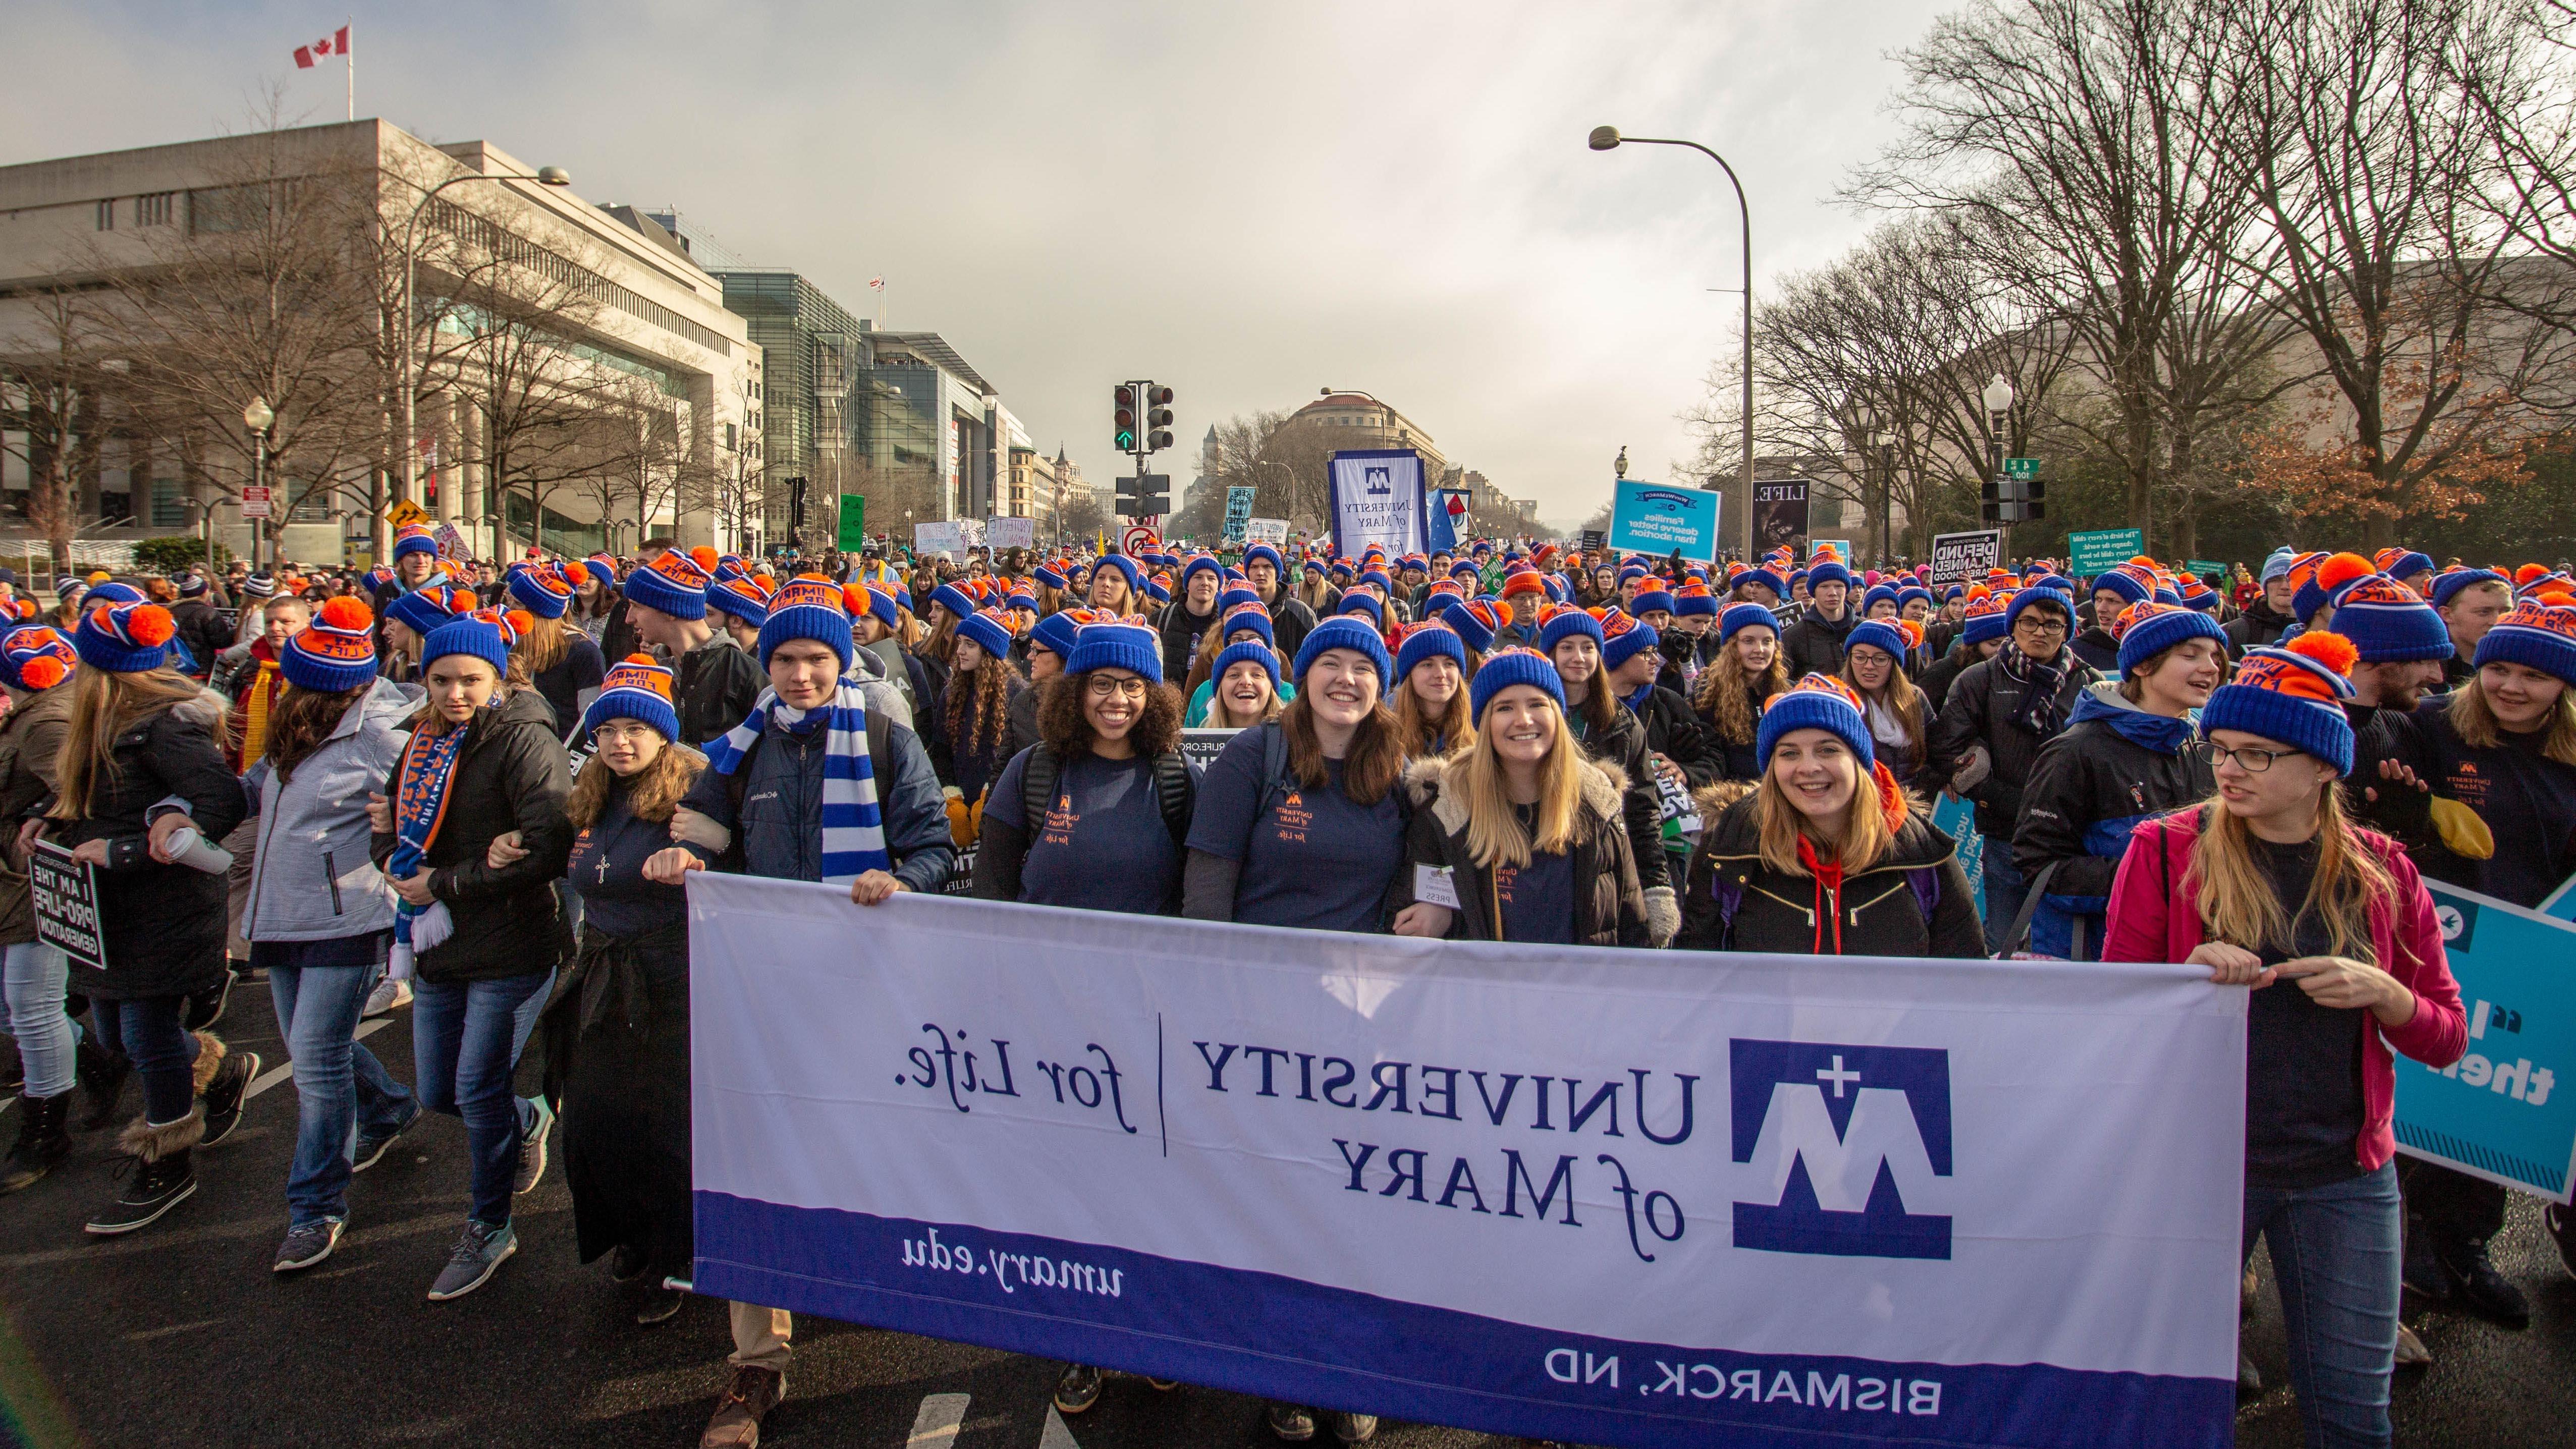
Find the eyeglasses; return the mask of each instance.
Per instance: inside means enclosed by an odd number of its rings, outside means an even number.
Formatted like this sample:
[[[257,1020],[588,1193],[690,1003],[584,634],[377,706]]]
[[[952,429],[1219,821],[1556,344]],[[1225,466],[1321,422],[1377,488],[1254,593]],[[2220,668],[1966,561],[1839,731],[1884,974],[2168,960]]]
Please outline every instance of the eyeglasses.
[[[2060,635],[2067,632],[2068,626],[2063,622],[2053,619],[2035,618],[2025,617],[2014,624],[2015,632],[2027,631],[2040,635]]]
[[[1094,674],[1087,680],[1087,692],[1093,698],[1102,700],[1121,695],[1141,699],[1147,694],[1148,682],[1140,676],[1116,677]]]
[[[2231,759],[2246,773],[2264,773],[2269,771],[2277,760],[2301,752],[2290,750],[2277,750],[2249,747],[2231,749],[2204,738],[2194,742],[2194,747],[2200,756],[2208,761],[2213,769]]]

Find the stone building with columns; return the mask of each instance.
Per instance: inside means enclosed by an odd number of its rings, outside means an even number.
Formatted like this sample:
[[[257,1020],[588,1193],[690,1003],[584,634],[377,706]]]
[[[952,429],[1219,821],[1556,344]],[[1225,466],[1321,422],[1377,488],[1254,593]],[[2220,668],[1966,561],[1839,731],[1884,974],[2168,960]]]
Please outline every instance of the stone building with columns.
[[[0,167],[0,475],[0,560],[33,531],[31,487],[64,476],[77,539],[115,543],[210,529],[235,553],[316,563],[371,557],[405,497],[485,557],[514,556],[533,541],[576,555],[661,534],[731,547],[758,546],[761,517],[762,356],[716,279],[686,254],[483,140],[433,146],[380,119],[288,129]],[[246,323],[218,292],[264,282],[286,305]],[[242,492],[256,466],[270,490],[268,521],[245,519]],[[247,432],[242,411],[256,396],[273,405],[277,420],[264,441]],[[403,261],[413,260],[411,347],[403,349]]]

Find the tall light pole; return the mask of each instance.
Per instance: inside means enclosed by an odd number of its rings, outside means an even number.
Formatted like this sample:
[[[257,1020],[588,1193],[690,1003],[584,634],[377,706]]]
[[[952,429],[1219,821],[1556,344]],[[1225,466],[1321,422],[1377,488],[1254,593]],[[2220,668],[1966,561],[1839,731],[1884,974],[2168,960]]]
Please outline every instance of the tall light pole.
[[[2017,394],[2011,383],[1998,371],[1983,389],[1980,399],[1988,415],[1989,451],[1989,477],[2000,484],[2004,476],[2005,443],[2010,410]],[[2012,557],[2010,546],[2011,521],[2003,516],[1999,507],[1997,521],[2000,532],[1998,555],[2008,566]]]
[[[276,414],[264,398],[256,396],[245,406],[242,417],[252,442],[252,467],[251,485],[256,489],[265,483],[264,467],[271,433]],[[207,508],[206,564],[210,580],[216,571],[212,522],[212,505]],[[252,529],[251,563],[255,568],[260,561],[258,543],[260,530],[255,522]]]
[[[414,289],[417,228],[431,201],[449,186],[478,181],[534,181],[549,187],[568,187],[572,180],[564,168],[546,165],[533,174],[473,172],[453,177],[430,188],[413,207],[404,232],[401,340],[402,344],[403,498],[410,501],[418,491],[418,448],[416,434],[416,311]],[[386,522],[380,517],[375,524],[379,554],[385,552]],[[495,533],[495,553],[500,551]]]
[[[1623,136],[1615,127],[1604,125],[1591,130],[1588,145],[1594,151],[1607,151],[1625,144],[1653,144],[1683,146],[1700,152],[1716,162],[1725,173],[1737,196],[1742,224],[1742,297],[1743,301],[1741,499],[1742,538],[1743,556],[1749,564],[1754,554],[1754,476],[1753,333],[1749,204],[1739,178],[1725,159],[1706,146],[1685,140]]]

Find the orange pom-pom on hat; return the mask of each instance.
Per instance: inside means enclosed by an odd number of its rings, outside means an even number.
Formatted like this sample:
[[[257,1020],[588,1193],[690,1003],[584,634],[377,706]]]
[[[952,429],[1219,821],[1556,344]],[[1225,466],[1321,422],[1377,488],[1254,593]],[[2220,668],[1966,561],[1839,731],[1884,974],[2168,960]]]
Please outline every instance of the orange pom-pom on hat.
[[[2357,647],[2342,635],[2311,630],[2291,638],[2280,647],[2249,650],[2234,679],[2216,690],[2203,710],[2200,724],[2204,737],[2220,730],[2241,732],[2296,749],[2334,766],[2339,775],[2351,774],[2355,736],[2343,705],[2354,693],[2347,674],[2360,657]]]
[[[289,683],[299,689],[334,695],[365,686],[375,680],[377,663],[372,630],[374,614],[356,598],[341,596],[327,600],[309,625],[288,640],[278,662]]]
[[[97,606],[84,616],[74,635],[74,646],[80,660],[94,668],[119,673],[145,672],[165,667],[171,662],[169,645],[176,632],[170,612],[157,605],[139,602]]]
[[[56,630],[45,625],[14,628],[0,638],[0,680],[32,692],[52,688],[68,678],[79,660],[69,640]]]

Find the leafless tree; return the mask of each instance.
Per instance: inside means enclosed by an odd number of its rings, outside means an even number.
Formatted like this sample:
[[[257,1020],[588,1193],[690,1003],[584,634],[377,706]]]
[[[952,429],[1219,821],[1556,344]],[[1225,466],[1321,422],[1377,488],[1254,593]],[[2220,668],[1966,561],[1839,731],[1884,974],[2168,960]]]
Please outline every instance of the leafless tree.
[[[105,432],[106,396],[116,374],[102,367],[95,350],[98,320],[86,294],[74,287],[48,287],[22,295],[23,327],[0,342],[0,446],[22,463],[28,479],[26,510],[30,524],[46,539],[55,572],[69,570],[80,480],[95,473]]]

